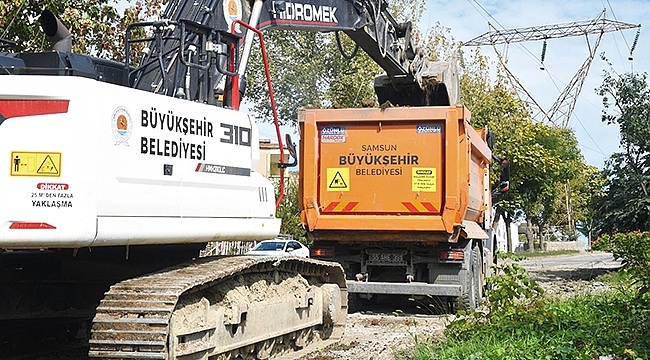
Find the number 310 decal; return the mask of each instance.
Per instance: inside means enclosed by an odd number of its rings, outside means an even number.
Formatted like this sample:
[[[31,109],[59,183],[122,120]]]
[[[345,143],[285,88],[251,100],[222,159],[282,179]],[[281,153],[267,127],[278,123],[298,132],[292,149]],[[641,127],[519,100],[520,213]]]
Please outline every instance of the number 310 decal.
[[[220,139],[222,143],[226,143],[231,144],[245,146],[251,146],[251,130],[250,128],[222,123],[219,125],[224,129],[223,133],[223,137]]]

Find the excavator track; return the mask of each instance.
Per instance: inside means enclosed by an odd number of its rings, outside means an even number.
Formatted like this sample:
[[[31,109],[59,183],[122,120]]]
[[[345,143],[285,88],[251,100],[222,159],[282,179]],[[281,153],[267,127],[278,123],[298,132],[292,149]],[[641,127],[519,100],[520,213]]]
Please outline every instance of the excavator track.
[[[93,321],[89,357],[115,359],[253,359],[294,358],[314,348],[328,345],[342,337],[347,311],[347,293],[343,271],[339,264],[301,258],[280,258],[237,256],[238,257],[201,258],[191,263],[120,282],[112,286],[99,304]]]

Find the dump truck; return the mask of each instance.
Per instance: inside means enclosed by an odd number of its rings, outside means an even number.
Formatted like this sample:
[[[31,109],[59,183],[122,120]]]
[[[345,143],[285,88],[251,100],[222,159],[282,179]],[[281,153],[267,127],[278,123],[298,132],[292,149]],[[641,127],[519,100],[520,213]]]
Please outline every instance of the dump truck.
[[[451,310],[475,308],[481,300],[486,277],[492,262],[495,245],[491,239],[492,209],[492,193],[489,166],[493,159],[490,145],[492,136],[485,128],[472,128],[470,111],[462,105],[342,109],[306,109],[299,112],[300,148],[300,188],[301,220],[312,243],[311,257],[340,263],[345,270],[350,303],[357,307],[379,295],[431,296],[447,300]]]

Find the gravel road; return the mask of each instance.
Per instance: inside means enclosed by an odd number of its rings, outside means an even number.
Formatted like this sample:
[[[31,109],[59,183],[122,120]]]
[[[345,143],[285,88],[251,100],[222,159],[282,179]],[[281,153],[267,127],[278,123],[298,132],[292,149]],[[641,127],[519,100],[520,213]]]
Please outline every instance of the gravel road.
[[[434,315],[428,310],[423,312],[416,309],[407,309],[395,313],[395,310],[406,309],[401,307],[391,309],[383,305],[380,310],[348,314],[345,334],[339,343],[301,358],[300,360],[390,360],[403,358],[417,341],[440,336],[446,325],[453,317],[449,315]],[[534,258],[519,262],[528,272],[530,277],[536,280],[545,290],[547,295],[559,297],[588,292],[595,293],[608,289],[607,284],[592,280],[598,276],[620,267],[620,262],[614,260],[611,254],[599,252],[589,252],[571,255]]]

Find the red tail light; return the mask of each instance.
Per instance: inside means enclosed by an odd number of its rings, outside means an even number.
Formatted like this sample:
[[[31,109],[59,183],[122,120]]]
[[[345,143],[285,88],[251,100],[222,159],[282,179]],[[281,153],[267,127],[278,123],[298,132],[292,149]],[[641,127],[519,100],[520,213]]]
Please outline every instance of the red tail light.
[[[10,225],[10,229],[56,229],[56,227],[51,225],[47,223],[31,222],[14,222]]]
[[[6,118],[49,114],[66,113],[68,110],[69,104],[69,100],[6,100],[0,99],[0,115]]]
[[[330,258],[334,257],[334,248],[324,247],[322,248],[314,248],[310,249],[310,255],[311,257],[320,258]]]
[[[460,261],[464,260],[464,251],[460,249],[450,249],[448,250],[441,250],[439,253],[439,260],[448,261]]]

